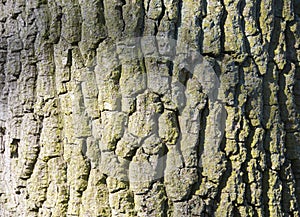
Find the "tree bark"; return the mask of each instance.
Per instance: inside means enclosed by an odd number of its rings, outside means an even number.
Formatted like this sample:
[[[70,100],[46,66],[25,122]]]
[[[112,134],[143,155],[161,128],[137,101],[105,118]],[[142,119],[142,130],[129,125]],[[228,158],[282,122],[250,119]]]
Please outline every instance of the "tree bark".
[[[300,0],[288,0],[112,0],[1,0],[0,6],[0,216],[52,217],[73,216],[94,217],[103,216],[299,216],[300,184]]]

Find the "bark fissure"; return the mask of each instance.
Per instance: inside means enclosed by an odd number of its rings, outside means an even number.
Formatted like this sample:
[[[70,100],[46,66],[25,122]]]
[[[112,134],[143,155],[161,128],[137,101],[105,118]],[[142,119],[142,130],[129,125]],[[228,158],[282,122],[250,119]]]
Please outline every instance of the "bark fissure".
[[[300,182],[300,102],[300,42],[299,1],[225,0],[148,0],[38,1],[0,1],[0,216],[67,216],[295,216],[299,216]]]

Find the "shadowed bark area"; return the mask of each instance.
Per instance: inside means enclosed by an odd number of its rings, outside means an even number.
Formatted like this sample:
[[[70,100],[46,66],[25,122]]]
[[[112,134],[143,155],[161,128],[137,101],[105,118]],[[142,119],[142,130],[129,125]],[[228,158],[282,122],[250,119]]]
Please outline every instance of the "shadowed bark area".
[[[0,5],[0,216],[48,217],[79,216],[85,217],[122,216],[209,216],[299,216],[300,188],[300,0],[294,0],[72,0],[1,0]]]

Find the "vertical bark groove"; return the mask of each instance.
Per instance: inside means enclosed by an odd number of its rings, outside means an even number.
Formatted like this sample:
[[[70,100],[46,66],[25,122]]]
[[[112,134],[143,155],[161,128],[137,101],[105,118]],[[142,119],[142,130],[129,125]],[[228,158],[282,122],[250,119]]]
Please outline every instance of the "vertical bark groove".
[[[0,216],[52,217],[75,216],[299,216],[300,186],[300,14],[299,0],[288,1],[244,0],[112,0],[72,1],[2,0],[0,7]]]

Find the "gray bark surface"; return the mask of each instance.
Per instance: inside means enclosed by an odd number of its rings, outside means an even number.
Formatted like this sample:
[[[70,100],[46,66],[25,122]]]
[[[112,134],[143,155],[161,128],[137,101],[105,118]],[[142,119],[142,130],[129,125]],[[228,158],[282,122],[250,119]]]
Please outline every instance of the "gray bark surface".
[[[48,217],[79,216],[86,217],[121,216],[222,216],[299,216],[300,184],[300,0],[291,0],[88,0],[1,0],[0,5],[0,216]]]

